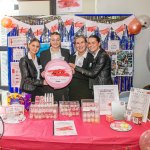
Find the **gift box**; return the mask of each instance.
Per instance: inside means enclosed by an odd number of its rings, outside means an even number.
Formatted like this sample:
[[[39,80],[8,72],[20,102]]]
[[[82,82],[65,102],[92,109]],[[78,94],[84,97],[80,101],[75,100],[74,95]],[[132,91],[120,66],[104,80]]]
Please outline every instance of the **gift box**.
[[[100,121],[100,117],[99,112],[100,114],[99,109],[99,104],[95,102],[83,102],[82,100],[82,118],[83,122],[94,123],[99,123]]]
[[[29,116],[30,119],[56,119],[58,116],[58,104],[52,104],[54,105],[48,104],[34,104],[32,103],[30,107]]]
[[[67,117],[75,116],[79,116],[80,114],[80,106],[79,101],[60,101],[59,104],[59,112],[61,116],[69,116]]]

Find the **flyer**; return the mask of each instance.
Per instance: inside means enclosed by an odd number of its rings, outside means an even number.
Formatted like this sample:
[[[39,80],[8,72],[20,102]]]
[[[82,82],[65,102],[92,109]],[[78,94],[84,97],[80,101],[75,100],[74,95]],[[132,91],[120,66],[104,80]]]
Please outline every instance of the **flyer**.
[[[112,112],[112,101],[119,101],[118,86],[119,85],[95,85],[94,88],[94,101],[99,103],[100,107],[100,114],[102,115],[111,114]]]
[[[141,89],[137,88],[132,88],[130,91],[129,101],[128,102],[127,109],[131,109],[132,111],[132,113],[140,113],[144,116],[143,117],[142,121],[145,122],[147,121],[148,112],[150,104],[150,90]]]
[[[73,120],[68,120],[70,121],[54,121],[53,127],[54,125],[53,129],[54,127],[54,135],[57,136],[64,136],[77,135],[77,133],[75,125]]]

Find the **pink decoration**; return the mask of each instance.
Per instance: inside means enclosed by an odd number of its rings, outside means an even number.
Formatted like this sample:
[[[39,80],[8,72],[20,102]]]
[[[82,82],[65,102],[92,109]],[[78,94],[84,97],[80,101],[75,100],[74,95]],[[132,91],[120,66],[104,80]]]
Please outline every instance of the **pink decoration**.
[[[150,150],[150,130],[148,130],[144,132],[140,137],[139,143],[140,147],[141,150]]]
[[[66,61],[58,59],[55,59],[47,63],[46,67],[45,68],[45,79],[48,84],[55,89],[59,89],[63,88],[69,84],[72,79],[72,71],[70,67]]]

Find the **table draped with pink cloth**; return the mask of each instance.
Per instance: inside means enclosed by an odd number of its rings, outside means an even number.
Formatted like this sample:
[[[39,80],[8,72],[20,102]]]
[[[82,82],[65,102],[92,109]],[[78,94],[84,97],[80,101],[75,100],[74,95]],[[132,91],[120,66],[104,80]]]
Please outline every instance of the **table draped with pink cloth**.
[[[53,133],[53,120],[49,119],[37,120],[33,119],[29,119],[27,115],[27,119],[23,122],[18,124],[5,124],[5,130],[4,135],[0,141],[0,147],[3,149],[26,150],[45,150],[49,149],[54,150],[128,150],[139,150],[139,139],[141,134],[145,131],[150,129],[150,122],[144,123],[140,125],[132,124],[134,123],[130,122],[128,123],[132,126],[132,130],[131,130],[127,132],[119,132],[111,129],[110,127],[110,123],[106,121],[106,120],[105,116],[101,116],[100,119],[100,123],[83,123],[81,117],[65,118],[60,117],[56,120],[74,120],[76,128],[78,135],[74,136],[54,136]]]

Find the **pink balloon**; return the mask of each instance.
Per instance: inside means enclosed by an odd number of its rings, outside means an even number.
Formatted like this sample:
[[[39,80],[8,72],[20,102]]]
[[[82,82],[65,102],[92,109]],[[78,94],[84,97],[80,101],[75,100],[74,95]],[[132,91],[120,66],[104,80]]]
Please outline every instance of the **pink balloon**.
[[[150,150],[150,130],[148,130],[143,133],[142,134],[140,137],[139,143],[140,147],[141,150]]]
[[[57,59],[55,59],[53,60],[48,62],[45,68],[45,79],[48,84],[55,89],[60,89],[68,85],[72,79],[72,72],[71,68],[66,61]]]

